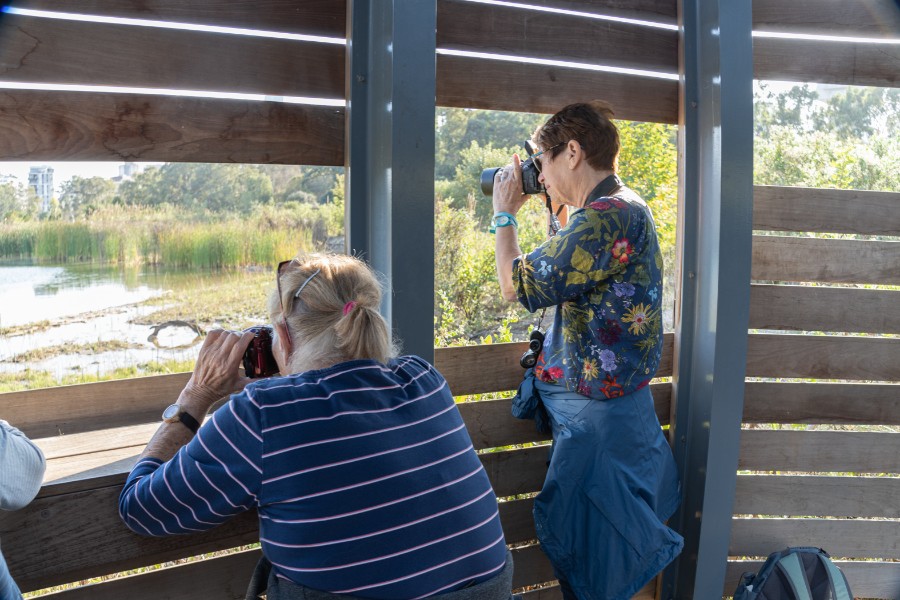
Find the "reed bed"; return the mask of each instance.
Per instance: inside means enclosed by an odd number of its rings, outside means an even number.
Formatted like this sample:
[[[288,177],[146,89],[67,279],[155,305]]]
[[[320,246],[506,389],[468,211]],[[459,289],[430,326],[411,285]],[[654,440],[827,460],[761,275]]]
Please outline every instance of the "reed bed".
[[[207,223],[151,222],[31,222],[0,225],[0,259],[28,259],[38,262],[58,264],[76,262],[135,265],[164,265],[168,267],[208,269],[241,267],[253,265],[272,265],[300,250],[312,250],[319,240],[313,241],[314,228],[296,227],[296,223],[287,223],[283,226],[239,221]]]

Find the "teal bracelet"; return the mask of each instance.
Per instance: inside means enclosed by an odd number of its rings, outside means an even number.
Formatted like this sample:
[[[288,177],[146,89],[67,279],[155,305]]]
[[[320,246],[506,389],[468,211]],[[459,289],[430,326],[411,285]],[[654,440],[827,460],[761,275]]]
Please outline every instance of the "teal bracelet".
[[[511,225],[517,229],[518,227],[518,223],[514,215],[506,212],[496,212],[491,220],[489,231],[494,234],[498,228],[509,226]]]

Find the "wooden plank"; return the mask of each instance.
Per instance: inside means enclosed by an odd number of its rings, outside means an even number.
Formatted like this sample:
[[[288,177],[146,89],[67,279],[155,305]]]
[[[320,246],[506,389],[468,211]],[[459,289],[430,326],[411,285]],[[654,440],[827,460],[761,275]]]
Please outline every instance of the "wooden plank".
[[[210,531],[193,535],[156,538],[139,536],[127,530],[119,518],[117,502],[121,485],[38,499],[20,511],[0,513],[0,532],[2,536],[4,553],[13,575],[24,592],[167,561],[258,542],[258,525],[255,511],[245,513]]]
[[[612,104],[618,119],[677,124],[677,81],[572,68],[445,55],[439,53],[437,57],[437,105],[442,106],[529,112],[551,114],[571,102],[603,98]]]
[[[533,421],[517,419],[511,416],[509,399],[458,403],[458,406],[476,450],[549,439],[551,436],[537,433]],[[661,424],[668,424],[670,416],[672,387],[670,383],[656,383],[649,386],[654,396],[657,417]]]
[[[900,478],[890,477],[849,477],[738,475],[734,508],[735,514],[778,516],[807,516],[900,518],[900,505],[896,500],[900,495]]]
[[[750,292],[750,329],[814,331],[867,333],[895,334],[900,332],[900,291],[812,286],[752,284]],[[853,310],[849,307],[865,307],[864,310]]]
[[[814,40],[753,37],[754,78],[761,79],[796,81],[864,86],[900,87],[900,46],[895,45],[824,41]]]
[[[856,598],[895,600],[900,597],[900,562],[848,561],[838,561],[834,562],[844,573]],[[728,561],[725,583],[724,595],[732,595],[737,587],[739,579],[744,572],[758,572],[763,563],[759,561],[739,560],[741,561]]]
[[[261,555],[260,549],[251,549],[213,558],[194,561],[184,564],[106,581],[49,594],[42,596],[56,600],[119,600],[123,598],[130,600],[156,600],[160,598],[171,600],[244,600],[252,572]]]
[[[891,192],[772,186],[754,186],[753,201],[753,228],[759,230],[810,232],[826,232],[869,235],[900,236],[900,193]]]
[[[754,0],[753,5],[753,22],[755,31],[786,32],[810,34],[852,36],[880,38],[896,38],[900,27],[900,11],[893,0],[858,0],[854,2],[846,2],[842,0],[809,0],[790,2],[783,2],[779,0]]]
[[[440,348],[435,348],[435,366],[445,377],[454,395],[459,396],[503,391],[516,390],[521,382],[523,372],[519,366],[519,359],[527,348],[527,342],[514,342],[510,343]],[[671,376],[673,359],[674,337],[672,333],[664,334],[662,358],[656,376],[661,377]]]
[[[900,242],[868,241],[798,237],[766,236],[753,236],[751,279],[771,281],[793,281],[839,283],[860,283],[890,285],[900,285]]]
[[[35,161],[43,160],[217,162],[221,163],[343,165],[344,109],[269,102],[123,94],[0,90],[0,160]]]
[[[742,430],[740,439],[741,449],[738,469],[754,471],[780,471],[810,473],[821,472],[893,474],[900,474],[900,433],[825,431],[766,430]]]
[[[2,43],[0,47],[0,79],[18,82],[35,82],[252,93],[274,96],[308,96],[324,98],[344,98],[344,45],[302,41],[102,23],[95,23],[5,15]]]
[[[595,15],[602,15],[614,17],[631,18],[672,25],[676,25],[676,3],[672,0],[544,0],[538,4],[544,8],[575,11]]]
[[[735,518],[732,522],[732,531],[729,556],[765,556],[774,551],[790,546],[813,546],[823,548],[833,557],[848,558],[900,559],[900,521],[849,519],[753,519]]]
[[[496,495],[500,498],[521,494],[541,491],[546,475],[550,446],[546,445],[509,451],[487,452],[479,455]]]
[[[58,435],[70,435],[88,431],[135,425],[139,423],[158,422],[163,409],[175,401],[190,377],[190,373],[143,377],[124,380],[75,385],[0,394],[0,414],[32,438],[47,438]]]
[[[512,549],[512,553],[514,562],[513,591],[523,587],[552,581],[556,581],[552,566],[538,544]]]
[[[894,384],[767,382],[747,382],[745,389],[744,414],[743,421],[749,423],[768,423],[886,425],[900,425],[900,385]]]
[[[129,426],[106,429],[96,432],[79,433],[70,435],[45,438],[35,440],[43,452],[46,459],[51,462],[57,459],[70,458],[84,456],[98,452],[131,447],[145,444],[159,427],[159,417],[152,422]]]
[[[754,334],[748,336],[747,370],[746,375],[752,377],[835,379],[877,381],[900,381],[900,338],[876,338],[852,336]]]
[[[507,544],[522,544],[536,539],[536,533],[533,514],[534,498],[505,501],[499,503],[498,507],[505,538]]]
[[[602,65],[670,73],[678,73],[678,31],[643,26],[629,22],[594,19],[572,14],[529,10],[516,6],[476,4],[463,0],[443,0],[438,3],[437,26],[437,48],[446,49]]]
[[[192,0],[188,2],[176,0],[78,0],[77,13],[86,15],[167,21],[185,23],[340,37],[344,37],[346,32],[346,3],[342,0],[306,0],[299,2],[292,0]],[[75,7],[70,0],[16,0],[16,8],[62,12],[72,12]]]

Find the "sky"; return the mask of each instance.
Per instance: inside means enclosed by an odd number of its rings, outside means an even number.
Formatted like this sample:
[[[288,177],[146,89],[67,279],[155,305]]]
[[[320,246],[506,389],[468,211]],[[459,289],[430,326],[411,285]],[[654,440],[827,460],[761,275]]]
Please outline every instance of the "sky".
[[[22,185],[27,185],[28,179],[28,173],[31,166],[51,166],[54,170],[54,186],[58,195],[63,184],[74,176],[85,178],[96,177],[111,178],[119,175],[119,166],[125,163],[119,162],[54,162],[50,161],[38,162],[12,162],[2,161],[0,165],[0,175],[14,175]],[[163,163],[137,163],[144,166],[158,165]]]

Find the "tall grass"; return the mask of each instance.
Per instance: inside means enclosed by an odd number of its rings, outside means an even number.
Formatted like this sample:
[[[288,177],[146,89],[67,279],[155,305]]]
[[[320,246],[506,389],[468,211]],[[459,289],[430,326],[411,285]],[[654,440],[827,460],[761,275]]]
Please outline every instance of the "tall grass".
[[[224,268],[254,265],[272,265],[300,251],[311,250],[332,232],[326,232],[330,215],[324,211],[311,217],[307,214],[300,220],[293,218],[273,219],[271,212],[256,218],[181,222],[175,214],[164,218],[128,218],[142,215],[121,214],[116,218],[93,220],[86,222],[29,222],[0,225],[0,258],[25,259],[50,263],[83,262],[114,264],[156,264],[181,268]]]

